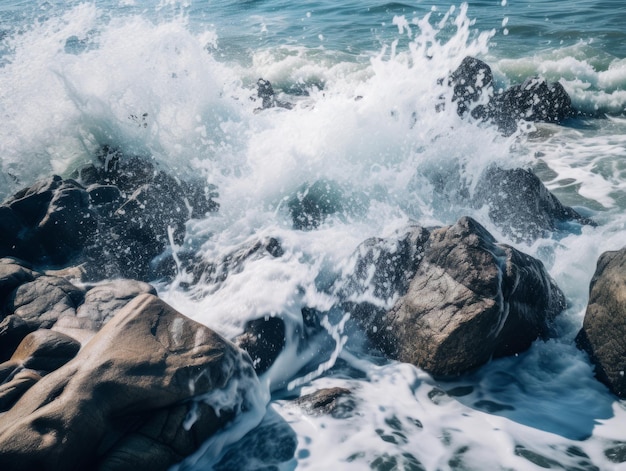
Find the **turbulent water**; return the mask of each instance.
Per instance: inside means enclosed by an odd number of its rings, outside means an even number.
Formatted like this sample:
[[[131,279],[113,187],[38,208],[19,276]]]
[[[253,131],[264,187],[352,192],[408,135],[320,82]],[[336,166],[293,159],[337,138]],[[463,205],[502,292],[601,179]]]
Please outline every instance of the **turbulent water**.
[[[168,249],[175,255],[186,250],[216,261],[244,243],[270,236],[279,239],[286,254],[252,261],[221,284],[185,287],[185,275],[158,286],[160,296],[184,313],[232,339],[249,319],[280,315],[291,329],[285,353],[261,380],[266,389],[257,406],[182,465],[180,469],[211,469],[228,447],[260,422],[281,424],[284,436],[298,439],[296,454],[279,469],[408,469],[445,470],[626,469],[626,406],[595,380],[589,360],[573,344],[585,312],[590,282],[599,254],[626,244],[626,7],[618,0],[428,2],[326,1],[178,1],[10,2],[1,0],[0,11],[0,199],[50,173],[65,175],[92,159],[96,149],[109,144],[129,154],[150,155],[159,166],[184,178],[199,177],[218,186],[220,213],[188,222],[185,244]],[[369,356],[346,328],[341,313],[321,319],[329,335],[306,347],[298,346],[297,332],[303,306],[327,312],[335,302],[327,288],[359,243],[371,236],[386,237],[414,222],[426,226],[450,224],[465,214],[475,217],[501,240],[540,259],[567,296],[568,308],[559,318],[557,339],[536,342],[527,353],[495,361],[458,381],[438,382],[418,368]],[[575,107],[594,117],[572,120],[564,125],[535,124],[504,138],[495,128],[459,118],[452,106],[437,106],[452,96],[442,79],[468,55],[478,56],[492,66],[497,84],[504,88],[536,73],[563,83]],[[600,224],[561,238],[541,239],[530,246],[509,240],[480,212],[465,206],[454,192],[462,183],[470,187],[490,163],[533,169],[560,199]],[[361,203],[310,231],[293,230],[286,202],[300,186],[324,178],[332,181]],[[356,412],[346,419],[310,416],[290,404],[289,399],[331,385],[352,389]],[[271,81],[281,100],[295,104],[292,110],[273,108],[260,112],[254,85],[260,76]],[[261,469],[264,460],[246,459],[244,469]]]

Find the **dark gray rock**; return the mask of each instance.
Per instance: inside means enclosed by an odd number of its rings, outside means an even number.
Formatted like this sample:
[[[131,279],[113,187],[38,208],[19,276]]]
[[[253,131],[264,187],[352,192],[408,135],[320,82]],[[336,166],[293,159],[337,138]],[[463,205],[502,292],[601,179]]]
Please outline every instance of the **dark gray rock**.
[[[75,172],[76,179],[62,179],[56,176],[40,181],[8,198],[0,207],[0,257],[10,256],[22,259],[39,266],[65,267],[69,265],[83,265],[84,278],[88,280],[122,277],[146,280],[173,275],[172,264],[161,264],[162,270],[154,270],[151,261],[163,252],[170,241],[180,245],[184,238],[186,222],[191,218],[198,218],[217,210],[215,187],[199,182],[182,181],[157,168],[149,159],[124,155],[118,151],[104,147],[97,157],[101,165],[91,164]]]
[[[459,375],[477,368],[493,357],[509,355],[526,350],[535,339],[551,336],[551,322],[565,307],[564,296],[539,261],[508,246],[499,243],[479,224],[471,218],[462,218],[455,225],[434,230],[430,233],[422,258],[405,294],[388,311],[355,309],[351,312],[363,326],[373,344],[391,358],[414,364],[437,376]]]
[[[551,83],[540,77],[532,77],[525,80],[522,84],[513,86],[502,93],[495,96],[490,108],[489,116],[506,135],[515,131],[517,127],[517,121],[522,120],[534,122],[560,123],[575,115],[569,96],[560,83],[556,82]]]
[[[383,303],[388,302],[397,296],[406,293],[410,281],[416,271],[423,256],[425,246],[430,234],[428,230],[415,225],[397,237],[385,239],[379,238],[371,238],[359,245],[350,260],[343,276],[339,281],[335,289],[340,297],[349,301],[357,301],[363,299],[376,299]]]
[[[277,471],[284,468],[284,464],[293,459],[298,443],[296,435],[289,425],[276,413],[267,413],[260,425],[252,430],[241,439],[227,449],[217,464],[213,467],[214,471],[229,471],[236,470],[259,471]]]
[[[226,280],[229,275],[239,273],[242,271],[247,263],[269,256],[275,258],[283,257],[284,251],[279,240],[272,237],[268,237],[243,244],[235,250],[216,260],[208,260],[201,257],[193,256],[186,260],[182,259],[183,270],[192,276],[192,280],[190,285],[211,285],[218,284]],[[190,284],[186,284],[182,287],[188,287]]]
[[[276,107],[288,109],[292,109],[294,107],[291,103],[281,101],[276,98],[276,94],[270,81],[260,78],[257,82],[256,86],[257,90],[257,96],[262,102],[262,106],[257,110],[262,110]]]
[[[450,75],[449,81],[449,85],[453,87],[453,102],[456,102],[457,107],[457,111],[460,116],[466,116],[468,112],[476,119],[483,119],[487,118],[488,112],[487,106],[494,94],[493,85],[493,75],[490,67],[484,62],[472,57],[468,56],[463,59],[459,67]]]
[[[578,335],[576,340],[579,347],[587,352],[595,368],[595,373],[598,379],[609,387],[612,392],[622,398],[626,398],[626,321],[626,247],[618,251],[604,252],[598,261],[596,270],[590,284],[590,297],[582,328]]]
[[[336,182],[324,179],[317,181],[311,185],[307,184],[302,186],[293,197],[290,198],[287,204],[293,223],[294,229],[307,230],[316,229],[329,216],[341,212],[344,208],[343,204],[344,192]]]
[[[60,470],[70,469],[133,470],[141,469],[164,470],[195,450],[239,411],[227,408],[216,410],[208,403],[200,402],[195,410],[197,419],[190,428],[183,426],[188,417],[190,399],[228,386],[231,381],[243,382],[256,377],[249,358],[233,345],[209,329],[185,317],[151,294],[143,294],[131,301],[86,344],[74,359],[37,381],[0,419],[0,467],[6,471],[27,469]]]
[[[351,416],[356,406],[352,396],[352,391],[345,388],[336,387],[332,388],[322,389],[306,395],[301,396],[292,402],[309,415],[329,415],[335,418],[346,418]]]
[[[261,374],[269,369],[285,346],[285,323],[280,317],[268,317],[247,322],[244,328],[244,332],[234,339],[234,343],[240,348],[247,352],[252,360],[253,365],[257,374]]]
[[[470,114],[476,120],[493,122],[505,135],[509,135],[516,131],[518,121],[560,123],[577,114],[573,107],[569,96],[561,84],[557,82],[551,83],[540,77],[529,77],[521,84],[515,85],[501,92],[494,92],[493,74],[490,67],[484,62],[472,57],[466,57],[457,69],[451,73],[447,83],[453,88],[453,100],[456,104],[458,115],[463,116]]]
[[[540,238],[546,238],[561,232],[570,232],[577,229],[582,225],[596,226],[594,221],[581,215],[575,209],[563,205],[545,186],[535,174],[528,170],[520,169],[505,169],[495,166],[489,166],[481,176],[472,196],[472,205],[477,208],[488,206],[488,214],[492,222],[516,242],[525,242],[529,244]]]

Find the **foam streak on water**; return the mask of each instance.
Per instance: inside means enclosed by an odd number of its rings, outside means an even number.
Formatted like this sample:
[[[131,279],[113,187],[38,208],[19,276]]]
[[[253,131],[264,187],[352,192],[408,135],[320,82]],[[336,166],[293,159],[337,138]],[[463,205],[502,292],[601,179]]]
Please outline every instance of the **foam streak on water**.
[[[171,249],[179,265],[186,252],[215,262],[243,246],[271,236],[280,241],[284,256],[256,258],[218,284],[200,284],[184,290],[186,275],[158,287],[161,296],[183,313],[233,339],[249,320],[279,315],[286,323],[288,344],[274,366],[261,378],[260,394],[249,398],[249,413],[207,445],[211,449],[182,463],[180,469],[206,469],[220,460],[219,453],[256,426],[286,427],[297,439],[296,454],[280,469],[587,469],[618,470],[614,451],[626,448],[626,406],[595,380],[588,359],[574,347],[574,338],[583,321],[590,281],[599,254],[626,245],[626,120],[626,62],[604,45],[611,44],[599,26],[580,40],[571,39],[570,14],[557,15],[546,2],[536,2],[532,14],[513,2],[481,2],[435,8],[423,3],[323,2],[146,2],[123,1],[79,3],[42,2],[30,7],[0,1],[0,14],[14,22],[2,30],[0,61],[0,198],[52,172],[64,174],[90,160],[101,145],[117,146],[126,153],[150,156],[157,165],[185,178],[202,178],[218,187],[220,212],[205,219],[189,221],[185,243]],[[462,215],[474,216],[499,239],[541,259],[566,295],[569,307],[559,320],[559,339],[537,343],[523,355],[494,361],[477,372],[452,382],[438,382],[414,366],[381,361],[361,351],[358,336],[344,330],[346,317],[332,309],[337,300],[328,288],[366,237],[388,237],[412,223],[428,226],[454,223]],[[562,82],[577,106],[589,115],[610,113],[609,119],[581,119],[569,127],[539,124],[504,138],[493,127],[458,118],[444,77],[468,55],[480,56],[492,63],[497,82],[504,87],[537,73]],[[483,170],[492,163],[508,168],[531,166],[563,201],[594,217],[601,225],[558,239],[542,239],[530,246],[507,240],[482,212],[466,207],[457,190],[474,185]],[[286,202],[302,185],[322,179],[333,182],[341,190],[345,210],[312,231],[294,231]],[[342,418],[308,416],[286,399],[334,385],[352,390],[353,411]],[[279,94],[293,109],[272,108],[259,112],[254,85],[259,76],[271,81]],[[322,320],[323,333],[303,341],[303,307],[328,313]],[[586,12],[590,2],[574,2]]]

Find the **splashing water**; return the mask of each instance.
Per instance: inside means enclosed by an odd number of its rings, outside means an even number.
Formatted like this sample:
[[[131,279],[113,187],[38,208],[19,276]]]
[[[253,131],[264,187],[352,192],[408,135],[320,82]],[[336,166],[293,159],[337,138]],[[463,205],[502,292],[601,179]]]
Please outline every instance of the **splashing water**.
[[[325,469],[339,464],[342,469],[618,469],[614,455],[626,446],[626,407],[596,382],[586,357],[573,347],[573,338],[582,323],[590,280],[600,252],[623,247],[626,222],[625,120],[626,86],[624,60],[599,51],[589,41],[524,56],[498,53],[491,44],[516,36],[516,17],[507,11],[508,22],[498,18],[495,28],[479,32],[466,4],[442,11],[382,10],[368,3],[368,15],[384,16],[385,27],[371,28],[383,44],[374,51],[330,46],[333,34],[321,29],[323,14],[315,5],[304,5],[301,24],[313,25],[306,33],[319,42],[291,41],[295,21],[262,11],[258,20],[247,14],[242,22],[257,22],[263,47],[248,46],[241,27],[212,26],[196,2],[162,2],[142,8],[130,1],[116,3],[120,14],[91,2],[65,7],[61,14],[46,14],[6,32],[0,52],[0,112],[4,119],[0,132],[0,197],[54,172],[67,176],[105,145],[152,158],[157,165],[181,177],[200,177],[218,186],[220,211],[208,218],[188,221],[185,243],[170,250],[218,261],[245,245],[269,237],[279,239],[284,255],[254,259],[218,284],[201,284],[184,289],[186,274],[158,287],[160,296],[182,312],[233,339],[249,320],[278,316],[286,322],[286,346],[272,368],[260,378],[265,396],[249,398],[249,414],[214,438],[200,454],[181,464],[179,469],[204,469],[220,462],[220,453],[264,420],[289,428],[297,438],[296,454],[281,469]],[[521,356],[497,360],[459,381],[440,383],[413,366],[379,360],[360,350],[342,312],[331,311],[337,300],[328,288],[358,245],[368,237],[387,237],[413,223],[428,226],[454,223],[462,215],[474,216],[501,240],[542,260],[568,298],[568,309],[561,317],[559,339],[537,343]],[[571,127],[539,124],[504,138],[495,128],[459,118],[445,79],[467,55],[485,57],[493,65],[496,81],[504,86],[536,73],[562,82],[578,108],[589,113],[613,113],[613,118]],[[565,204],[586,208],[601,225],[558,240],[542,239],[529,246],[511,242],[481,213],[464,201],[460,188],[470,188],[492,162],[507,168],[532,167]],[[301,187],[326,180],[339,188],[342,211],[329,217],[314,231],[293,230],[287,202]],[[286,399],[336,385],[352,390],[353,409],[342,418],[306,416]],[[269,80],[293,109],[272,108],[258,112],[255,84],[259,77]],[[303,341],[303,308],[329,313],[320,323],[326,333]],[[215,32],[223,27],[232,35],[230,45]],[[224,6],[223,17],[240,15]]]

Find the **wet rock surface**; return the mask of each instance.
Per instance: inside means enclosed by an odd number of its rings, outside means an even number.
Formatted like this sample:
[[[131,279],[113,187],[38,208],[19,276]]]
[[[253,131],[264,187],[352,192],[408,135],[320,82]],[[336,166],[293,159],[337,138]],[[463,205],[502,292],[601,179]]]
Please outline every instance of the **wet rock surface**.
[[[190,428],[182,427],[191,406],[185,402],[196,396],[224,387],[234,378],[252,377],[254,372],[247,356],[242,356],[241,351],[209,329],[185,317],[151,294],[144,294],[135,298],[122,309],[67,363],[41,378],[32,378],[32,384],[9,410],[0,417],[0,463],[3,469],[166,469],[194,451],[210,436],[236,414],[236,410],[215,410],[207,404],[201,404],[196,410],[196,420]],[[19,348],[13,361],[21,360],[24,367],[37,365],[36,358],[50,358],[50,353],[70,349],[58,339],[67,338],[55,332],[36,351],[44,351],[49,355],[21,354]],[[13,380],[28,380],[16,375]]]
[[[13,256],[39,266],[54,266],[81,265],[86,279],[97,280],[115,277],[124,277],[145,280],[172,274],[167,269],[157,270],[149,263],[172,242],[178,244],[182,243],[186,222],[192,217],[202,217],[218,208],[214,200],[215,188],[205,183],[180,181],[159,169],[146,158],[127,156],[116,150],[104,147],[97,157],[99,164],[91,164],[78,170],[71,180],[56,176],[40,181],[8,198],[0,207],[1,223],[0,256]]]
[[[579,347],[586,351],[595,367],[595,372],[598,379],[609,387],[612,392],[622,398],[626,398],[626,330],[626,247],[618,251],[606,252],[602,254],[598,261],[596,270],[590,285],[590,297],[582,328],[576,339]]]
[[[450,376],[462,374],[477,368],[493,357],[511,355],[527,349],[534,340],[551,336],[551,322],[565,307],[564,295],[549,276],[540,261],[496,241],[480,224],[470,218],[462,218],[455,225],[432,230],[426,242],[415,273],[411,278],[406,292],[389,308],[367,303],[355,303],[352,312],[374,345],[392,358],[418,366],[437,376]]]
[[[473,119],[495,123],[504,135],[510,135],[517,130],[519,121],[560,123],[577,114],[572,106],[571,99],[560,83],[547,81],[542,77],[529,77],[523,83],[515,85],[503,91],[495,90],[493,74],[489,65],[478,59],[467,56],[458,68],[450,74],[448,82],[453,89],[453,100],[456,104],[458,115],[463,116],[471,115]]]

